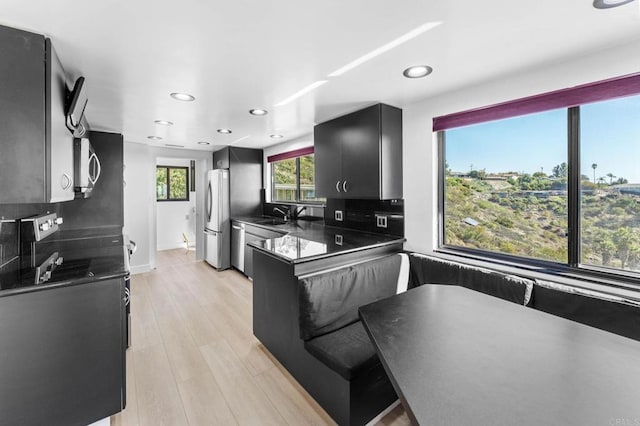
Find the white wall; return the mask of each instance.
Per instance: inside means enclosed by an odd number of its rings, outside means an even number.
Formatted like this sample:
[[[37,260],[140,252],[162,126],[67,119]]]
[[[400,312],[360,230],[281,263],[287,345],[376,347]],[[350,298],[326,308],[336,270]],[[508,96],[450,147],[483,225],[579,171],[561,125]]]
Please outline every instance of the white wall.
[[[524,72],[510,76],[504,76],[496,80],[407,105],[403,109],[403,169],[404,181],[406,249],[424,252],[432,251],[437,246],[437,159],[436,140],[432,130],[432,118],[438,116],[516,99],[523,97],[633,73],[640,71],[640,40],[629,44]]]
[[[131,259],[131,269],[133,274],[151,269],[151,264],[155,264],[155,237],[153,243],[148,237],[151,233],[155,234],[155,221],[151,220],[155,215],[154,211],[155,195],[154,191],[155,169],[155,162],[151,156],[148,145],[133,143],[124,143],[124,179],[125,183],[124,192],[124,231],[137,245],[137,250]],[[149,253],[153,253],[153,260]]]
[[[263,153],[263,180],[265,188],[265,199],[270,202],[271,199],[271,171],[267,159],[269,156],[291,151],[312,146],[313,146],[313,133],[308,134],[290,141],[264,148]]]
[[[125,179],[126,185],[124,191],[124,232],[138,244],[138,250],[131,260],[131,267],[132,273],[146,272],[156,267],[157,239],[155,185],[155,166],[158,158],[196,159],[196,231],[196,259],[204,259],[204,241],[202,237],[204,229],[204,200],[206,172],[212,168],[212,153],[208,151],[202,151],[157,147],[126,141],[124,147]]]
[[[191,243],[195,244],[196,240],[196,192],[194,191],[189,193],[189,201],[177,201],[157,202],[156,213],[156,220],[157,250],[164,250],[185,247],[182,235],[184,233]],[[190,167],[190,159],[165,158],[161,157],[156,159],[156,165],[163,166],[171,166]],[[189,169],[189,178],[191,172]]]

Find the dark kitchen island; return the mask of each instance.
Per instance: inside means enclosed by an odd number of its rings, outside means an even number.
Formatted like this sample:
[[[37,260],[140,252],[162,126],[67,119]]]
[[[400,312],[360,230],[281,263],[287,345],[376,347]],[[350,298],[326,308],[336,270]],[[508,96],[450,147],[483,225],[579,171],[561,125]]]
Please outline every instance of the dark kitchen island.
[[[275,357],[334,419],[343,419],[343,412],[331,412],[331,407],[337,406],[336,399],[344,399],[348,396],[337,394],[338,384],[332,385],[332,380],[340,381],[339,376],[307,351],[299,331],[299,302],[298,287],[300,278],[332,269],[401,251],[405,240],[401,237],[366,233],[316,224],[304,224],[305,229],[296,230],[293,222],[293,229],[287,236],[249,243],[253,248],[253,333]],[[317,380],[318,374],[328,379],[321,384]]]

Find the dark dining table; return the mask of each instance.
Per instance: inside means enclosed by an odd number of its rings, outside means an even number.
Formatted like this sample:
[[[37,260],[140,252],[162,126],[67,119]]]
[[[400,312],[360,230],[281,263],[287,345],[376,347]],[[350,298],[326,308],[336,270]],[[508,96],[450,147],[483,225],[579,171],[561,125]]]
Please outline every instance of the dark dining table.
[[[640,342],[610,333],[458,286],[427,284],[359,308],[360,316],[384,367],[409,417],[414,424],[437,425],[640,425]]]

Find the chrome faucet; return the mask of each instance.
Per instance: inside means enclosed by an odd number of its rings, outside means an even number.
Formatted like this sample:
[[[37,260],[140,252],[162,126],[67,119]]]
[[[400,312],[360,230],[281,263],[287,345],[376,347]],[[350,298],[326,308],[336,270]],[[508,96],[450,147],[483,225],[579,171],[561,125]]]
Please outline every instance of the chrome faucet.
[[[292,217],[295,220],[297,220],[302,212],[306,210],[308,208],[305,206],[298,206],[294,211]]]
[[[283,216],[283,218],[285,222],[288,221],[289,217],[288,218],[289,213],[284,211],[281,209],[277,207],[275,207],[274,209],[273,207],[273,212],[280,212]]]

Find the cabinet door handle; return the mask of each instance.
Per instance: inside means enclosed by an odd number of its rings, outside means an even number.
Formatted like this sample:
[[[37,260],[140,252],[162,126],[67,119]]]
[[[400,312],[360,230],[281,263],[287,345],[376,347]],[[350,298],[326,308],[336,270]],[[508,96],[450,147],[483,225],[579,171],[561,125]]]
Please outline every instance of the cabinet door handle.
[[[347,181],[345,180],[342,185],[343,192],[345,192],[346,194],[347,190]]]
[[[337,192],[341,192],[340,187],[340,181],[337,181],[336,184],[336,188]]]
[[[67,190],[68,189],[72,186],[73,182],[73,181],[68,174],[64,173],[63,172],[61,179],[61,185],[63,190]]]
[[[95,185],[99,178],[101,173],[101,165],[99,160],[95,153],[93,153],[90,158],[89,161],[89,166],[93,160],[96,166],[95,169],[96,173],[94,178],[90,173],[89,179],[92,185]]]

